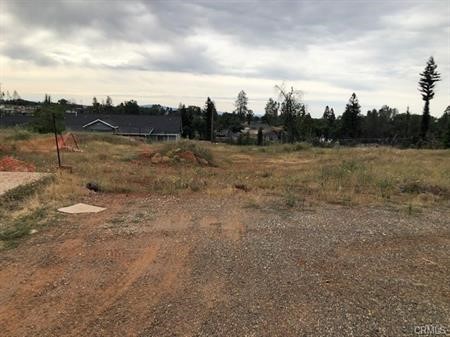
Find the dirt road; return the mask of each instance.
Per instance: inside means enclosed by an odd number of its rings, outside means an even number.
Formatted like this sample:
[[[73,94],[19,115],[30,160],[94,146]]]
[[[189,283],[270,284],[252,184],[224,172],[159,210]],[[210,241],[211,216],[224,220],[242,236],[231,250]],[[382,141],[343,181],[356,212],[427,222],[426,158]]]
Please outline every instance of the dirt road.
[[[413,326],[434,323],[450,328],[450,219],[446,211],[430,210],[414,215],[378,208],[346,208],[338,206],[317,207],[311,210],[285,210],[247,206],[238,192],[234,198],[203,198],[194,195],[188,198],[136,198],[102,195],[84,201],[107,207],[109,211],[97,214],[67,216],[60,224],[35,234],[16,248],[0,252],[0,335],[5,336],[359,336],[391,336],[414,335]]]

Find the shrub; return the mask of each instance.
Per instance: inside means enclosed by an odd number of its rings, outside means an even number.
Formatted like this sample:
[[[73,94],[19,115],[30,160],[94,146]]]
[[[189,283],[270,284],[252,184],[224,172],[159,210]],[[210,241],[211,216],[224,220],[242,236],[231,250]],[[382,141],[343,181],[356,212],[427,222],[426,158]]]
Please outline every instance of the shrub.
[[[34,116],[34,120],[32,126],[34,130],[40,133],[49,133],[53,132],[56,124],[56,132],[60,133],[65,130],[64,119],[64,112],[60,106],[49,105],[45,105],[35,112]],[[55,123],[53,119],[53,118],[55,118]]]
[[[181,140],[183,141],[168,143],[164,144],[160,150],[160,154],[172,157],[174,154],[188,151],[193,153],[197,157],[207,160],[210,164],[214,164],[214,159],[212,153],[208,149],[201,145],[196,142],[187,140]]]
[[[13,128],[13,132],[12,134],[5,137],[5,140],[12,141],[29,140],[32,136],[33,134],[29,131],[25,129],[21,128]]]

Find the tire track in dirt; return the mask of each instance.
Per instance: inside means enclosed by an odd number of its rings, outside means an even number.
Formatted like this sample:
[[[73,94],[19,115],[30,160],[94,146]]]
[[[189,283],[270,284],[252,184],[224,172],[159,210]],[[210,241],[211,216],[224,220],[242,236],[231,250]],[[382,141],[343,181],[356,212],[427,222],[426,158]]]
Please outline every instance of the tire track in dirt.
[[[110,308],[120,298],[125,295],[128,290],[156,259],[160,247],[160,243],[153,243],[144,249],[142,253],[127,270],[127,274],[115,284],[107,288],[100,297],[106,300],[94,306],[92,310],[86,313],[83,318],[78,317],[80,328],[73,331],[68,336],[83,336],[91,323],[95,321],[97,317]]]

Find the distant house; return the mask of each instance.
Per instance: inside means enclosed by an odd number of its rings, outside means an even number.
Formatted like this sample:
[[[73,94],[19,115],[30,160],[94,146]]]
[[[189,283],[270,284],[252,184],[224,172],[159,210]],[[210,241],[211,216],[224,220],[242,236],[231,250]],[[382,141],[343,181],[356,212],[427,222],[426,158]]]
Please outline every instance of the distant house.
[[[244,137],[256,141],[260,127],[261,129],[262,127],[263,141],[267,143],[280,142],[282,138],[284,132],[282,127],[271,126],[265,123],[257,122],[253,122],[248,125],[248,123],[242,124],[242,129],[239,131],[234,131],[231,129],[223,129],[215,131],[215,137],[216,141],[223,142],[238,142]]]
[[[181,117],[177,115],[131,115],[113,114],[109,115],[105,114],[80,114],[74,115],[68,113],[65,117],[65,123],[66,129],[74,131],[83,131],[106,132],[126,136],[146,137],[152,140],[162,141],[167,140],[178,140],[181,136]]]
[[[78,114],[68,113],[64,115],[64,122],[66,130],[78,132],[103,132],[126,136],[145,137],[151,140],[159,141],[178,140],[181,136],[181,118],[178,114],[166,115],[118,115],[113,114],[109,115],[105,114]],[[0,116],[0,127],[27,126],[32,122],[33,117],[29,116],[15,115],[10,116]]]
[[[0,114],[0,128],[19,127],[28,127],[29,125],[32,121],[32,116],[26,115],[4,115]]]
[[[265,123],[257,122],[251,122],[250,126],[246,126],[241,132],[243,134],[249,134],[251,138],[256,138],[260,128],[262,129],[263,137],[264,142],[276,142],[281,141],[283,131],[282,127],[271,126]]]
[[[37,109],[35,105],[27,105],[7,104],[0,104],[0,115],[30,115],[31,117],[36,110]]]

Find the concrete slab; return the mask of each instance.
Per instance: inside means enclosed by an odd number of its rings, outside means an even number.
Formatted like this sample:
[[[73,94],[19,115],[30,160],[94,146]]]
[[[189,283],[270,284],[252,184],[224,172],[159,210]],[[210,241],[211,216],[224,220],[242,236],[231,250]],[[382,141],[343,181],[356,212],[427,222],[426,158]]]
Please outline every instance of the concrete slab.
[[[71,206],[60,208],[57,210],[64,213],[74,214],[85,213],[97,213],[102,211],[106,209],[106,208],[99,207],[82,203],[78,203]]]
[[[19,186],[31,183],[39,180],[49,175],[48,173],[30,172],[6,172],[0,171],[0,196],[6,192]]]

